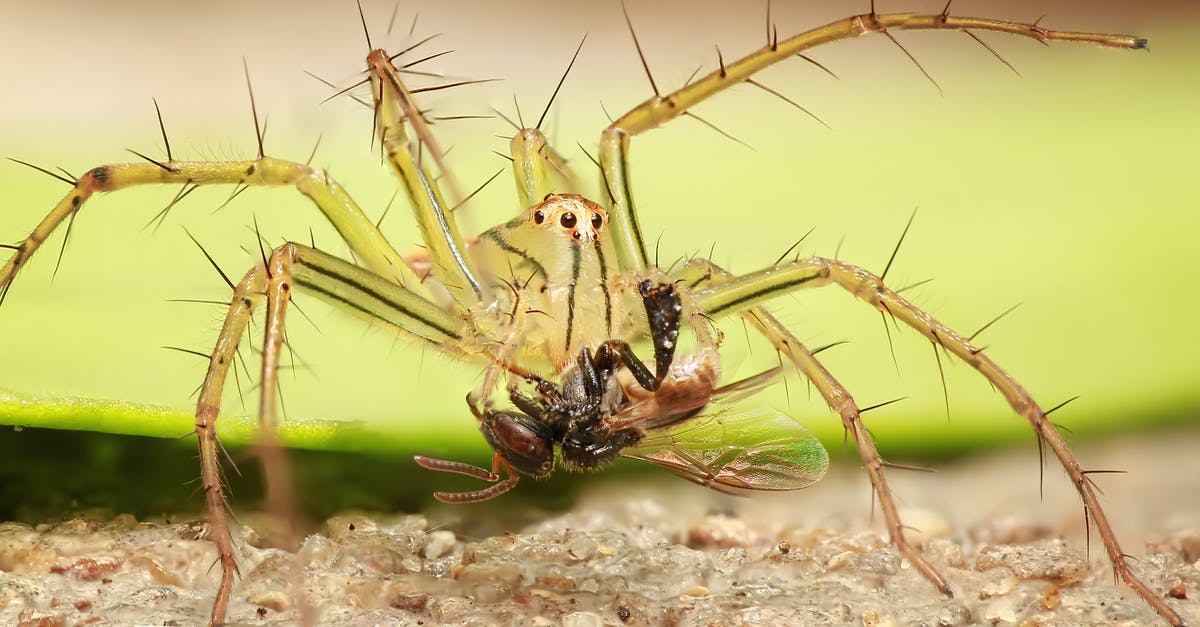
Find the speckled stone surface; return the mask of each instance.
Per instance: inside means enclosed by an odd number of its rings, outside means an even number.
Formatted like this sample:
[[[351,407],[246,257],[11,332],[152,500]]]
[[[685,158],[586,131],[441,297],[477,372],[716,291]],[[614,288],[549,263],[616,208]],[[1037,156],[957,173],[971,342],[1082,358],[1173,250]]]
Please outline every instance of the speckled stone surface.
[[[228,619],[235,624],[292,624],[308,619],[320,624],[481,625],[782,625],[1156,624],[1156,615],[1125,588],[1116,585],[1094,533],[1088,559],[1079,504],[1061,473],[1048,466],[1045,499],[1039,502],[1036,453],[1028,449],[968,460],[929,473],[892,472],[904,514],[925,554],[950,580],[956,596],[942,597],[890,548],[877,520],[871,520],[867,481],[848,459],[818,486],[802,492],[731,500],[668,477],[616,481],[593,475],[571,511],[534,517],[503,534],[480,533],[495,523],[471,518],[481,510],[464,507],[434,509],[419,515],[344,514],[328,520],[293,553],[258,546],[255,515],[243,514],[239,537],[241,573]],[[0,528],[0,623],[33,625],[114,624],[200,624],[206,620],[216,583],[215,555],[201,522],[142,522],[121,515],[104,521],[80,519],[34,527],[9,522]],[[1078,452],[1090,467],[1125,468],[1129,474],[1100,477],[1106,505],[1137,571],[1192,624],[1200,624],[1200,437],[1193,431],[1089,444]]]

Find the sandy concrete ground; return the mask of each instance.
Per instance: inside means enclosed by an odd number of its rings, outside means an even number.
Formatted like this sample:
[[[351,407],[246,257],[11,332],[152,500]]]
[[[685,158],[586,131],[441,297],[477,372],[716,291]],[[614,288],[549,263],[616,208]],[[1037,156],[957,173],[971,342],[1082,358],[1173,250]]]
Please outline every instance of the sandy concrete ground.
[[[1047,467],[1045,500],[1038,502],[1036,453],[1030,449],[971,459],[928,473],[893,472],[908,522],[922,531],[925,555],[953,582],[954,598],[941,597],[888,546],[877,519],[872,521],[866,479],[850,462],[834,468],[827,480],[804,492],[731,500],[668,477],[644,480],[591,478],[572,510],[549,515],[533,511],[499,520],[484,508],[437,508],[412,516],[347,514],[330,519],[293,554],[257,546],[256,516],[243,513],[241,574],[229,618],[237,624],[288,624],[314,615],[320,624],[707,625],[779,624],[950,625],[983,624],[1060,625],[1140,625],[1160,623],[1153,612],[1114,580],[1095,536],[1087,559],[1080,506],[1059,470]],[[0,528],[0,623],[29,625],[110,624],[198,624],[206,620],[215,585],[214,554],[200,522],[139,522],[127,516],[104,521],[79,519],[34,527],[9,522]],[[1101,476],[1108,511],[1145,582],[1194,625],[1200,622],[1200,434],[1193,429],[1090,444],[1078,450],[1088,468],[1125,468],[1129,474]]]

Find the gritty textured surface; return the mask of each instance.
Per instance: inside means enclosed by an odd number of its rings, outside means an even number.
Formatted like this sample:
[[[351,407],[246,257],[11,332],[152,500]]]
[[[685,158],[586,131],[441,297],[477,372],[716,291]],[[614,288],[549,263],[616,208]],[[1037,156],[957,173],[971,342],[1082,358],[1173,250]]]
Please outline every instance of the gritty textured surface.
[[[725,625],[758,624],[967,625],[1155,624],[1155,614],[1113,579],[1094,533],[1088,560],[1077,499],[1054,466],[1047,466],[1045,501],[1038,501],[1036,456],[1029,450],[964,461],[933,474],[892,472],[907,522],[916,528],[925,555],[949,578],[956,596],[942,597],[891,549],[871,514],[865,478],[849,463],[807,492],[730,500],[672,479],[607,482],[599,474],[568,513],[529,515],[505,533],[471,507],[439,508],[414,516],[345,514],[330,519],[294,553],[259,546],[254,515],[241,515],[241,573],[228,618],[238,624],[294,623],[307,615],[324,624]],[[9,522],[0,527],[0,624],[59,625],[88,623],[195,624],[205,621],[215,586],[214,552],[200,522],[142,522],[121,515],[107,520],[79,519],[34,527]],[[1100,477],[1107,506],[1136,570],[1192,624],[1200,624],[1200,466],[1194,452],[1200,438],[1195,432],[1174,433],[1084,446],[1079,454],[1088,467],[1126,468],[1130,474]]]

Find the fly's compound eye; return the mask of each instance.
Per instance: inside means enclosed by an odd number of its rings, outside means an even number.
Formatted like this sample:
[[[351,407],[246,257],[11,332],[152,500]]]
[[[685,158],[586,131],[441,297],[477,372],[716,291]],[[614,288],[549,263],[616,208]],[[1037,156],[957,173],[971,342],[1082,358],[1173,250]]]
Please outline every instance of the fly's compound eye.
[[[534,223],[539,225],[543,223],[545,219],[545,214],[540,208],[534,212],[533,217]]]
[[[592,213],[591,224],[594,230],[598,230],[602,227],[603,223],[603,217],[598,213]]]
[[[560,221],[562,227],[570,229],[575,227],[578,221],[577,216],[571,212],[567,212],[562,214]]]
[[[554,457],[551,433],[546,426],[521,413],[500,411],[489,411],[481,425],[481,430],[487,442],[517,470],[525,474],[537,477],[545,476],[552,470]]]

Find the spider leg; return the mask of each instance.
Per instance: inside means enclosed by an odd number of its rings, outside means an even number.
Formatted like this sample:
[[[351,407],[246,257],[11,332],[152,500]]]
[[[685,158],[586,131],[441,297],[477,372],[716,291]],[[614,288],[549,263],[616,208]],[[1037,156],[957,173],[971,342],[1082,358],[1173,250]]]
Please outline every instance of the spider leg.
[[[862,422],[858,405],[850,393],[791,331],[762,306],[754,306],[741,311],[740,316],[761,334],[811,382],[832,410],[839,415],[847,432],[851,434],[862,459],[873,489],[877,495],[892,545],[943,594],[952,594],[949,585],[936,569],[908,542],[903,533],[904,527],[884,472],[885,462],[879,454],[869,433]],[[696,290],[723,285],[736,278],[732,273],[705,259],[694,259],[677,274],[677,278]]]
[[[261,303],[265,287],[260,269],[253,269],[235,287],[226,318],[217,340],[197,403],[195,418],[195,430],[197,435],[201,470],[201,482],[208,512],[208,538],[216,545],[221,571],[221,577],[211,613],[211,624],[222,624],[229,602],[234,578],[237,573],[237,565],[226,513],[227,503],[222,490],[218,440],[216,430],[223,388],[230,366],[234,363],[239,342],[247,327],[254,309]]]
[[[543,201],[546,196],[553,193],[579,193],[579,188],[576,176],[566,160],[548,141],[544,134],[538,129],[527,129],[519,129],[510,142],[510,152],[513,163],[513,172],[516,182],[521,209],[531,207]]]
[[[747,81],[759,71],[814,47],[875,32],[891,37],[889,30],[906,30],[991,31],[1030,38],[1045,43],[1052,41],[1076,41],[1117,48],[1140,49],[1148,47],[1147,40],[1128,36],[1056,31],[1044,29],[1036,24],[991,19],[953,16],[947,13],[921,15],[909,13],[880,14],[871,13],[847,17],[782,40],[773,39],[763,47],[731,63],[720,62],[719,68],[668,94],[661,94],[651,80],[655,94],[616,120],[601,134],[599,156],[600,166],[610,201],[611,228],[616,245],[620,270],[639,271],[652,264],[634,204],[630,178],[629,150],[632,137],[663,125],[680,116],[689,115],[692,107],[729,88]],[[643,55],[643,65],[648,69]]]
[[[402,181],[427,251],[433,275],[448,292],[456,308],[461,312],[483,299],[487,276],[482,278],[468,254],[451,205],[447,204],[435,176],[422,156],[431,136],[427,129],[428,121],[417,106],[411,92],[405,85],[387,53],[377,49],[368,54],[367,62],[375,106],[375,123],[385,157]],[[413,138],[409,136],[406,125],[414,127]],[[435,155],[439,151],[429,148]]]
[[[540,128],[575,63],[586,39],[586,34],[581,40],[537,122],[533,128],[520,128],[521,124],[513,124],[516,131],[510,142],[510,151],[513,163],[513,169],[522,208],[528,208],[540,202],[550,193],[579,193],[578,179],[563,156],[549,144]],[[510,118],[503,118],[512,123]]]
[[[324,172],[299,163],[268,157],[252,160],[228,162],[203,162],[169,161],[161,163],[137,163],[115,164],[94,167],[76,181],[73,188],[16,248],[12,255],[0,269],[0,301],[16,275],[57,227],[77,213],[91,196],[98,192],[109,192],[147,184],[208,185],[218,184],[271,187],[292,186],[310,199],[332,224],[363,265],[396,283],[420,289],[420,280],[341,186]]]
[[[887,287],[880,278],[866,270],[840,261],[815,257],[783,263],[741,276],[729,277],[713,287],[702,287],[693,293],[699,307],[711,316],[728,315],[748,311],[770,299],[801,289],[834,284],[919,332],[938,347],[944,348],[979,372],[1004,396],[1016,413],[1028,421],[1038,437],[1057,457],[1081,498],[1085,511],[1098,530],[1116,575],[1172,624],[1182,624],[1177,614],[1133,573],[1096,494],[1096,488],[1055,426],[1025,388],[970,341]],[[894,512],[888,513],[890,497],[882,473],[882,462],[860,420],[852,420],[846,425],[854,437],[885,511],[893,539],[902,538]],[[858,415],[848,395],[809,353],[792,349],[787,353],[831,402],[831,407],[845,418]],[[922,570],[939,589],[946,590],[944,583],[932,570]],[[702,273],[712,266],[708,262],[698,261]]]
[[[347,308],[375,322],[399,328],[408,335],[462,359],[480,358],[478,352],[464,349],[471,338],[460,319],[429,302],[420,295],[373,272],[313,248],[289,242],[273,250],[265,264],[256,266],[237,284],[202,387],[196,409],[196,431],[198,435],[202,482],[209,516],[210,537],[217,546],[222,575],[212,615],[213,625],[223,622],[237,568],[226,513],[226,502],[221,488],[216,425],[225,380],[254,309],[266,299],[259,413],[260,445],[270,450],[278,446],[275,437],[277,385],[280,354],[285,338],[286,309],[294,291],[306,292]],[[282,455],[268,455],[264,462],[269,498],[276,512],[290,510],[286,464]]]

